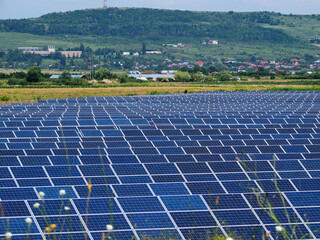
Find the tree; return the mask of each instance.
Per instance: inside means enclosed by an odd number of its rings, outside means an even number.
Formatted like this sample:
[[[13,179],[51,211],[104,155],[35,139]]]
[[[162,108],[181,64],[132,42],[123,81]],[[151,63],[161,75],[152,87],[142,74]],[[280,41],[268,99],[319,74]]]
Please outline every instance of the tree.
[[[60,77],[60,79],[71,80],[71,76],[70,72],[66,71],[65,71],[60,75],[59,79]]]
[[[201,81],[206,77],[202,76],[204,75],[199,72],[195,73],[194,72],[193,76],[192,76],[194,81],[199,82]]]
[[[80,46],[79,50],[83,52],[84,52],[85,48],[83,43],[81,43]]]
[[[39,82],[41,79],[41,69],[38,67],[32,67],[28,70],[26,78],[27,82]]]
[[[187,82],[191,80],[191,77],[189,73],[187,72],[177,72],[175,75],[175,80],[179,82]]]
[[[221,73],[217,76],[218,81],[230,81],[232,79],[232,75],[229,73],[225,71]]]
[[[143,42],[142,49],[142,54],[145,55],[146,53],[146,44],[147,43]]]
[[[94,75],[94,78],[97,80],[109,79],[113,77],[113,75],[108,69],[104,68],[97,70]]]

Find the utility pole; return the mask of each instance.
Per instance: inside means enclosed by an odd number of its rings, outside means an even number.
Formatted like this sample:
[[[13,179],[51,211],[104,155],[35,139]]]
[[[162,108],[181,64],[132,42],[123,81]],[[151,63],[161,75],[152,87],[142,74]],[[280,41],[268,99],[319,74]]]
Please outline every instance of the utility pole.
[[[108,0],[104,0],[103,8],[108,8],[107,1]]]

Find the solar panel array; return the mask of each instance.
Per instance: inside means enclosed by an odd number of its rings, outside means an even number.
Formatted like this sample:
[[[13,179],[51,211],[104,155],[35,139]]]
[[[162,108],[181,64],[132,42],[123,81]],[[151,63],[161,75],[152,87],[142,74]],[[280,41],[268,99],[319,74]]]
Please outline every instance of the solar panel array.
[[[298,237],[309,239],[320,238],[320,127],[320,92],[210,92],[196,94],[120,97],[93,97],[40,101],[34,104],[14,104],[0,107],[0,201],[1,237],[7,232],[14,234],[13,239],[46,239],[101,239],[105,236],[111,239],[204,239],[215,234],[236,235],[249,240],[253,235],[260,240],[267,230],[272,230],[270,239],[274,239],[276,222],[264,209],[272,206],[274,214],[288,232],[295,231]],[[29,217],[33,220],[29,226],[24,220]],[[113,231],[107,231],[106,225],[113,225]]]

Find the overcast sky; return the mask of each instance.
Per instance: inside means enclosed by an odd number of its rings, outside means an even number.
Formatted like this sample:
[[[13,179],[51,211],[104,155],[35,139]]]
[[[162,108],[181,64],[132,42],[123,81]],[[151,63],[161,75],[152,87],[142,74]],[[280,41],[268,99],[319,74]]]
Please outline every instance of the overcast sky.
[[[223,11],[272,11],[284,13],[305,14],[319,14],[320,6],[320,0],[197,0],[199,1],[191,0],[108,0],[109,5],[113,7],[137,7],[160,8],[171,9],[194,10]],[[103,0],[0,0],[0,19],[37,17],[47,13],[81,9],[102,7],[103,3]]]

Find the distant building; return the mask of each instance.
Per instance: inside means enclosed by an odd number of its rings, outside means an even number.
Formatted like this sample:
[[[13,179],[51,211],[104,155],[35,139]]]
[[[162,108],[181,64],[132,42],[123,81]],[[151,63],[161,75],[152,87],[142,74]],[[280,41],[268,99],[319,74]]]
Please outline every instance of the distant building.
[[[36,54],[43,56],[48,56],[51,54],[56,52],[55,46],[52,45],[48,45],[50,46],[47,46],[47,50],[40,50],[40,48],[38,47],[19,47],[18,49],[23,51],[23,53],[27,53]],[[73,57],[78,58],[80,58],[82,55],[82,51],[61,51],[61,54],[68,58],[68,57],[73,58]]]
[[[217,40],[203,40],[202,43],[204,45],[218,45],[219,43],[219,41]]]
[[[61,51],[61,54],[66,57],[69,58],[67,57],[74,58],[80,58],[82,55],[82,51]]]
[[[32,52],[39,51],[39,47],[18,47],[18,49],[23,51],[24,53],[28,52]]]
[[[146,54],[162,54],[162,52],[158,50],[153,50],[155,51],[146,51]]]
[[[86,75],[71,75],[71,78],[78,78],[87,79]],[[53,75],[49,78],[52,79],[59,79],[60,77],[60,75]]]
[[[316,61],[315,60],[314,64],[316,67],[320,67],[320,59]]]
[[[122,55],[127,56],[131,55],[130,54],[130,52],[123,52]]]

